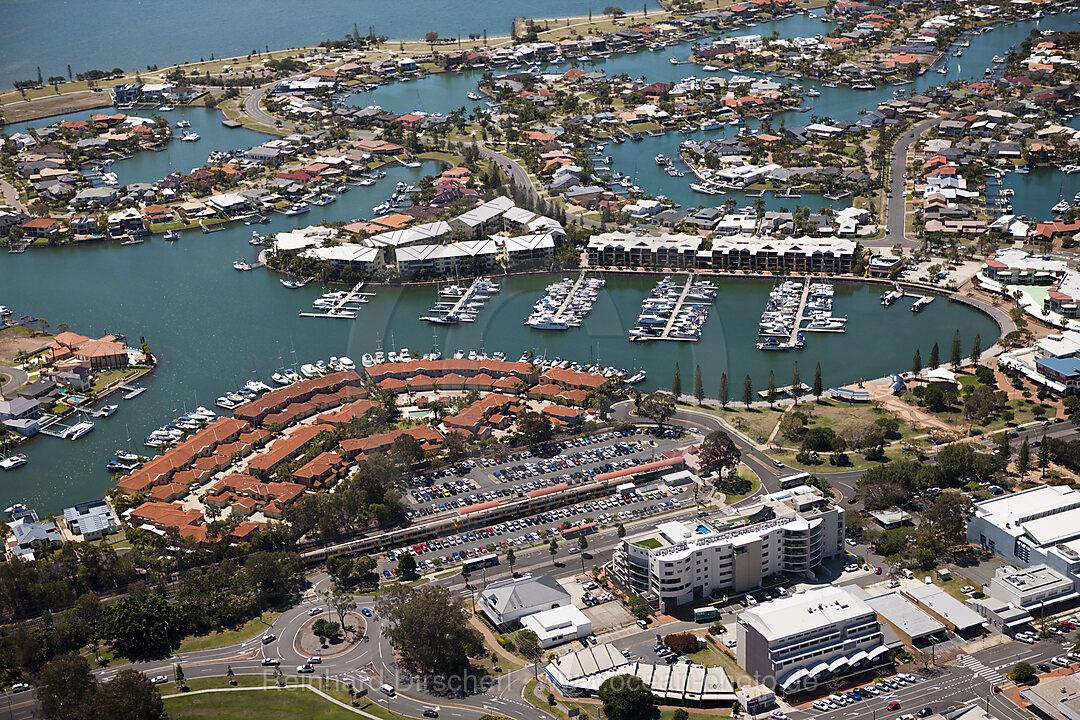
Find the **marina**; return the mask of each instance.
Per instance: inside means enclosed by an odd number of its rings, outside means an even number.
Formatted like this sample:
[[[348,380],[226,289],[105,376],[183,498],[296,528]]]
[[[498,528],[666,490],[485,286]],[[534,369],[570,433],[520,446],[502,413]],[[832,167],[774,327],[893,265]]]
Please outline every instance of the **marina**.
[[[316,318],[355,319],[358,311],[363,304],[368,302],[375,294],[361,292],[366,282],[361,281],[348,291],[333,291],[325,293],[313,302],[313,307],[317,312],[300,312],[299,317]]]
[[[700,340],[702,329],[709,316],[709,309],[716,297],[716,290],[712,281],[694,281],[694,273],[689,273],[684,284],[680,287],[666,275],[643,302],[637,323],[628,335],[631,342],[667,341],[696,342]]]
[[[420,320],[435,324],[454,325],[463,322],[474,322],[477,315],[491,297],[498,294],[501,289],[500,285],[483,277],[476,277],[469,286],[465,287],[455,283],[442,288],[438,292],[437,300],[429,309],[429,314],[420,316]]]
[[[538,330],[566,330],[572,327],[579,327],[583,319],[588,315],[596,301],[599,292],[606,283],[602,278],[588,278],[586,270],[582,270],[576,280],[565,278],[547,287],[544,295],[533,307],[533,311],[525,321],[525,325]]]

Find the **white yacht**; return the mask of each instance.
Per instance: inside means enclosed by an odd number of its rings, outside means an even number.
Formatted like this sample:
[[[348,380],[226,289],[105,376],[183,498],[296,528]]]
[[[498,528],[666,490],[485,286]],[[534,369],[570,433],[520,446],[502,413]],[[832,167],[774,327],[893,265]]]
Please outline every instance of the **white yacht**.
[[[525,323],[529,326],[538,330],[568,330],[570,326],[566,319],[561,318],[557,318],[551,315],[545,315],[537,318],[531,318]]]
[[[65,430],[61,435],[62,439],[77,440],[89,432],[94,429],[94,423],[89,421],[81,421]]]
[[[5,470],[11,470],[27,463],[27,458],[25,454],[17,454],[1,459],[0,460],[0,469]]]
[[[236,270],[241,271],[249,271],[253,269],[253,266],[244,260],[240,259],[235,261],[232,265]]]
[[[192,132],[187,132],[179,139],[183,142],[194,142],[200,140],[200,135],[196,133]]]
[[[369,353],[364,353],[361,360],[362,366],[366,368],[372,367],[376,364],[373,356]]]
[[[338,359],[339,364],[343,370],[348,371],[353,371],[356,367],[354,361],[350,358],[346,356],[343,356]]]
[[[118,409],[118,405],[110,404],[102,407],[96,410],[92,413],[92,416],[97,418],[108,417],[115,413]]]

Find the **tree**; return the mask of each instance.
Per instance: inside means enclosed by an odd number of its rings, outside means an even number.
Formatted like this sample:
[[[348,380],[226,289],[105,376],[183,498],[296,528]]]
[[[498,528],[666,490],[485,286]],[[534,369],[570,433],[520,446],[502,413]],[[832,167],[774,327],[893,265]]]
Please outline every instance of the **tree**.
[[[626,531],[625,527],[622,523],[618,523],[616,530],[617,538],[622,538],[626,536]]]
[[[553,435],[553,428],[549,419],[541,414],[534,412],[525,412],[518,418],[518,427],[521,434],[525,441],[531,445],[541,444],[550,440]]]
[[[439,33],[435,31],[428,31],[425,35],[425,39],[429,46],[433,46],[439,37]]]
[[[417,463],[424,458],[424,451],[422,446],[418,439],[410,434],[402,434],[395,438],[391,447],[391,453],[405,465],[412,465]]]
[[[743,394],[742,399],[747,409],[749,409],[753,401],[753,388],[752,381],[748,373],[744,378],[743,389]]]
[[[543,648],[536,633],[532,630],[526,628],[517,632],[516,637],[516,644],[521,654],[526,658],[531,661],[538,659],[543,652]]]
[[[676,362],[674,368],[671,387],[671,392],[677,402],[681,396],[681,374],[679,362]]]
[[[90,672],[89,664],[86,658],[72,654],[58,656],[44,665],[38,675],[36,686],[37,699],[41,706],[44,717],[50,720],[81,720],[92,716],[92,697],[94,689],[94,679]]]
[[[1045,475],[1050,463],[1050,457],[1049,446],[1046,432],[1044,429],[1038,454],[1038,466],[1042,472],[1043,477]]]
[[[598,691],[598,696],[602,703],[605,715],[610,720],[650,720],[659,716],[652,691],[636,675],[621,674],[609,678],[603,682]]]
[[[937,497],[933,505],[923,513],[923,522],[928,524],[933,531],[940,533],[943,547],[947,551],[956,544],[965,542],[966,534],[966,525],[973,512],[973,508],[969,499],[960,493],[946,492]]]
[[[922,368],[922,362],[920,350],[916,348],[913,358],[912,365],[912,373],[915,377],[921,372]]]
[[[722,430],[717,430],[708,434],[701,443],[699,453],[699,458],[702,464],[715,472],[720,473],[722,469],[726,468],[730,469],[735,467],[741,459],[741,452],[729,435]]]
[[[771,410],[776,402],[777,392],[775,381],[774,372],[770,370],[768,381],[766,399]]]
[[[1002,432],[998,437],[998,456],[1004,461],[1008,461],[1012,454],[1012,450],[1009,438],[1007,432]]]
[[[705,393],[702,380],[700,364],[695,366],[694,385],[694,396],[700,406],[702,405],[705,397]]]
[[[662,427],[665,420],[675,415],[676,409],[676,399],[674,395],[662,391],[658,391],[645,396],[642,400],[639,411],[641,415],[656,422],[658,426]]]
[[[327,639],[335,637],[340,633],[341,627],[339,623],[328,620],[324,618],[319,618],[312,624],[312,631],[319,639],[322,645],[325,646]]]
[[[403,553],[398,562],[397,568],[401,577],[404,578],[411,577],[416,573],[417,565],[415,558],[413,557],[411,553]]]
[[[580,553],[579,553],[582,566],[582,571],[584,574],[585,568],[584,569],[585,551],[588,547],[588,541],[584,532],[579,533],[577,545],[579,549]]]
[[[351,594],[337,584],[332,584],[329,589],[327,597],[327,602],[331,609],[335,611],[338,617],[341,628],[347,628],[345,618],[348,613],[356,609],[357,605],[355,600]]]
[[[931,349],[928,364],[929,369],[936,370],[940,363],[938,344],[935,342]]]
[[[376,605],[382,624],[382,632],[405,663],[426,672],[447,676],[463,673],[468,667],[468,658],[477,655],[484,649],[479,633],[469,625],[464,606],[455,601],[448,588],[435,585],[423,585],[416,587],[400,586],[393,588],[377,599]]]
[[[1030,448],[1026,441],[1021,441],[1016,460],[1016,469],[1022,480],[1026,475],[1026,474],[1030,469]]]
[[[973,364],[978,364],[982,352],[981,343],[981,336],[976,333],[969,358]]]
[[[798,363],[796,360],[793,366],[791,389],[791,394],[795,405],[798,405],[799,398],[802,392],[802,385]]]
[[[1021,661],[1015,665],[1011,672],[1007,674],[1009,679],[1018,684],[1030,683],[1035,680],[1036,676],[1035,668],[1026,661]]]
[[[103,636],[111,641],[116,649],[133,658],[145,657],[150,651],[159,649],[164,645],[166,638],[165,625],[169,617],[169,608],[164,598],[157,595],[130,595],[105,608],[102,621]]]
[[[823,392],[823,387],[820,362],[818,362],[815,368],[814,378],[811,392],[814,396],[816,400],[819,400]]]
[[[726,372],[722,372],[720,380],[720,384],[718,394],[718,400],[722,408],[726,409],[729,399],[728,380]]]
[[[554,564],[556,555],[558,550],[558,544],[556,538],[552,537],[549,544],[548,550]]]
[[[182,667],[179,663],[175,665],[174,676],[175,682],[178,688],[182,688],[186,686],[186,678]]]
[[[961,343],[960,331],[957,328],[954,333],[950,350],[950,362],[954,370],[959,368],[962,360]]]

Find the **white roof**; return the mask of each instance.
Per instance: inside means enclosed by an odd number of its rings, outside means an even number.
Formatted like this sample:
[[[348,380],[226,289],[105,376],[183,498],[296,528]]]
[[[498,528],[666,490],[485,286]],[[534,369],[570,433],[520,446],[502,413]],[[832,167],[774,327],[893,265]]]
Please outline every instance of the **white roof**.
[[[1021,535],[1029,522],[1039,518],[1051,517],[1080,507],[1080,492],[1066,486],[1040,486],[1034,488],[991,498],[975,504],[976,515],[989,523],[1014,535]],[[1044,527],[1043,534],[1049,534]]]
[[[308,249],[301,254],[306,257],[311,257],[322,260],[344,263],[372,263],[376,261],[379,255],[379,249],[356,244],[343,244],[341,245]]]
[[[418,225],[413,227],[381,233],[364,239],[363,243],[375,247],[380,247],[384,246],[399,247],[426,241],[436,240],[452,234],[452,227],[446,222],[439,221]]]
[[[925,584],[905,591],[908,595],[916,600],[922,605],[954,625],[961,630],[978,626],[983,623],[983,617],[947,593],[937,585]]]
[[[244,205],[248,203],[248,199],[239,194],[233,193],[216,195],[209,198],[208,202],[220,208],[226,208],[240,205]]]
[[[554,248],[555,243],[553,234],[550,232],[537,234],[527,235],[516,237],[506,237],[492,236],[492,239],[502,244],[508,253]]]
[[[520,619],[521,624],[526,628],[534,631],[542,642],[557,636],[565,636],[572,633],[575,637],[591,633],[591,621],[582,611],[571,604],[528,615]]]
[[[917,639],[929,636],[945,630],[945,626],[905,599],[898,592],[890,592],[879,596],[867,598],[866,601],[869,606],[890,624],[913,639]]]
[[[868,614],[872,616],[875,612],[866,602],[853,596],[846,588],[827,586],[768,602],[742,612],[740,622],[753,627],[768,640],[776,640],[841,623],[845,623]]]
[[[320,226],[311,226],[294,231],[278,233],[275,237],[274,242],[275,249],[283,251],[300,250],[319,245],[322,241],[331,239],[336,236],[336,231],[332,228]]]

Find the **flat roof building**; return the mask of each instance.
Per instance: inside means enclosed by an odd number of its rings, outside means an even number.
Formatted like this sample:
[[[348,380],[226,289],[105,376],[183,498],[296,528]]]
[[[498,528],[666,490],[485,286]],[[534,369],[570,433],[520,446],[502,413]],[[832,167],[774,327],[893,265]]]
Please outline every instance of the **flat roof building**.
[[[621,583],[640,594],[653,593],[661,610],[699,601],[706,597],[745,592],[761,586],[764,579],[782,573],[811,574],[822,561],[843,552],[844,530],[844,509],[834,505],[817,489],[805,486],[772,495],[740,515],[726,518],[719,522],[700,520],[690,524],[674,521],[663,522],[655,529],[624,538],[613,555],[613,572]]]
[[[531,630],[537,634],[542,647],[547,648],[592,635],[592,624],[590,619],[580,610],[572,605],[565,605],[522,617],[520,621],[523,628]]]
[[[875,612],[880,620],[892,627],[905,642],[917,645],[921,645],[933,639],[943,639],[947,634],[946,626],[906,600],[899,592],[889,592],[884,594],[866,598],[866,602]]]
[[[981,630],[983,623],[983,619],[979,614],[950,595],[941,587],[931,584],[925,584],[917,587],[904,589],[900,592],[926,613],[941,622],[952,631],[961,634]]]
[[[818,686],[823,682],[861,673],[888,662],[888,651],[875,610],[844,587],[825,586],[791,596],[770,601],[741,612],[736,625],[737,661],[745,670],[765,684],[774,686],[779,693],[792,694]]]
[[[1044,564],[1040,564],[1026,568],[1019,569],[1008,566],[998,567],[989,585],[989,596],[1011,605],[1028,611],[1039,610],[1049,605],[1075,599],[1080,595],[1075,589],[1073,581]]]

